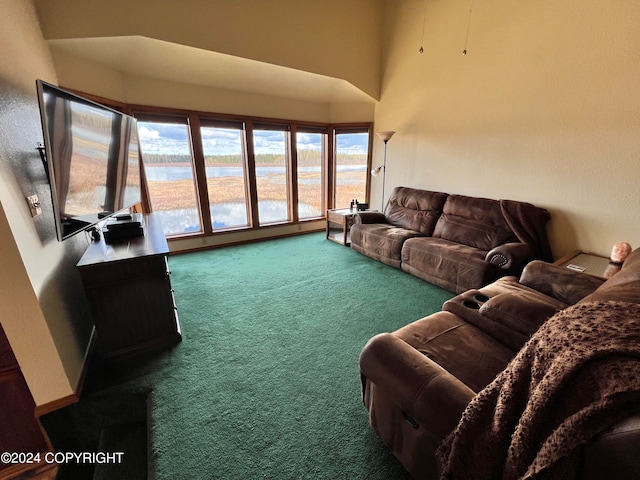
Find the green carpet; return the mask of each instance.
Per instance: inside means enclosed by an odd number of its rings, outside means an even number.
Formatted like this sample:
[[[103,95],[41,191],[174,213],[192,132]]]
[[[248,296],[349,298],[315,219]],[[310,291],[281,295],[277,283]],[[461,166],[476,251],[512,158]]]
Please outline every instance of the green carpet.
[[[183,336],[182,344],[130,371],[115,389],[148,391],[149,478],[166,479],[406,479],[410,478],[371,430],[362,400],[358,366],[359,352],[370,337],[383,331],[391,331],[437,310],[452,294],[325,239],[321,233],[172,256],[169,260]]]
[[[166,360],[151,398],[151,452],[157,478],[284,479],[381,479],[408,478],[397,462],[390,456],[369,428],[366,409],[361,405],[358,356],[367,339],[380,332],[392,330],[440,309],[451,294],[324,239],[323,233],[171,257],[172,279],[184,334],[183,341]]]

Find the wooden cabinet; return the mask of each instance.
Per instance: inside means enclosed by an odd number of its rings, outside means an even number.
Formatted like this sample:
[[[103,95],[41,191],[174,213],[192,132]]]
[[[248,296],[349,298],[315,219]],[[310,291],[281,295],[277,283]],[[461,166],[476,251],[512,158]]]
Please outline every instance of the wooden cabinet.
[[[168,263],[168,247],[159,218],[150,213],[144,216],[144,235],[108,244],[102,239],[93,243],[87,250],[77,265],[91,310],[97,333],[98,346],[104,358],[171,345],[181,341],[179,321],[171,284]]]
[[[35,417],[35,404],[3,329],[0,324],[0,452],[20,453],[41,454],[50,450],[48,443],[38,422]],[[0,462],[0,478],[4,478],[35,467],[33,457],[27,460],[32,463],[17,463],[15,458],[7,462]]]

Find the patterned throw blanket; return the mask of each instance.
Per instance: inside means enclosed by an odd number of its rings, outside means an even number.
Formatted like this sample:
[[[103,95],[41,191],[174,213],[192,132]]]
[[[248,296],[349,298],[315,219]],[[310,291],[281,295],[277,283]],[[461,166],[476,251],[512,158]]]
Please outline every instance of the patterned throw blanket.
[[[465,411],[459,424],[439,448],[438,453],[443,469],[441,479],[562,479],[575,478],[579,459],[579,447],[621,419],[640,408],[640,305],[623,302],[589,302],[571,307],[556,314],[540,328],[501,374],[474,398]]]

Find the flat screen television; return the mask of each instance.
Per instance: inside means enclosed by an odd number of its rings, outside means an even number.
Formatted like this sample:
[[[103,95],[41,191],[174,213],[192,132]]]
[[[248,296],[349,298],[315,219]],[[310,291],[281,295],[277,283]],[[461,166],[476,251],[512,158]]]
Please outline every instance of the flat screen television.
[[[136,119],[132,117],[37,79],[36,84],[42,123],[46,164],[51,190],[57,237],[61,241],[79,232],[94,228],[103,220],[133,206],[141,201],[141,191],[138,135]]]

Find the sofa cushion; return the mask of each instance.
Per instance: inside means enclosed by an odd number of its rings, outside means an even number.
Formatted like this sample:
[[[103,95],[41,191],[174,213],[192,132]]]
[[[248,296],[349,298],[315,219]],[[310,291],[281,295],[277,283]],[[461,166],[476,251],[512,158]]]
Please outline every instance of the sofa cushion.
[[[504,217],[498,200],[457,195],[449,195],[443,207],[443,212],[436,224],[433,236],[483,250],[488,251],[497,246],[505,243],[518,241],[517,237],[509,227]]]
[[[472,390],[478,392],[493,380],[515,355],[514,351],[505,347],[483,332],[454,314],[442,311],[416,321],[394,332],[393,335],[397,336],[460,380]]]
[[[429,237],[419,237],[406,240],[402,250],[402,261],[401,268],[405,271],[429,282],[451,291],[459,293],[472,288],[479,288],[494,280],[499,272],[498,268],[485,261],[486,251],[466,245],[439,238]]]
[[[500,294],[490,299],[480,307],[480,311],[482,315],[518,332],[529,336],[537,331],[540,326],[554,314],[568,306],[561,302],[538,293],[522,292]]]
[[[510,294],[501,294],[494,297],[481,306],[479,313],[489,322],[493,322],[512,331],[513,335],[507,337],[503,342],[508,346],[517,350],[521,348],[531,335],[537,331],[542,324],[560,310],[568,306],[558,301],[546,298],[541,294],[530,294],[524,291]]]
[[[393,267],[400,268],[402,247],[405,240],[413,237],[420,236],[419,232],[387,224],[354,224],[350,229],[351,248],[361,253]]]
[[[448,195],[444,193],[421,190],[404,187],[396,187],[393,191],[388,201],[385,211],[386,223],[419,232],[424,235],[432,235],[437,221],[440,216],[444,204]]]

